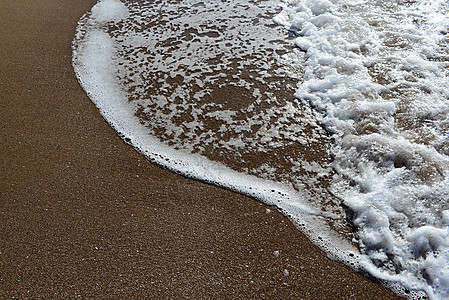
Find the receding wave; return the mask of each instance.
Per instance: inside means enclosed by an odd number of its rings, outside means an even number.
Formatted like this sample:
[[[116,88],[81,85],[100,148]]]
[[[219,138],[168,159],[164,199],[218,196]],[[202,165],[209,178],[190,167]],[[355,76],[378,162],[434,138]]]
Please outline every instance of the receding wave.
[[[423,290],[430,297],[443,299],[449,296],[449,107],[448,4],[443,1],[422,1],[392,3],[388,1],[244,1],[137,1],[101,0],[80,20],[73,46],[73,64],[80,83],[106,119],[126,140],[151,160],[176,172],[253,196],[284,211],[301,230],[332,256],[372,275],[411,297],[418,297]]]

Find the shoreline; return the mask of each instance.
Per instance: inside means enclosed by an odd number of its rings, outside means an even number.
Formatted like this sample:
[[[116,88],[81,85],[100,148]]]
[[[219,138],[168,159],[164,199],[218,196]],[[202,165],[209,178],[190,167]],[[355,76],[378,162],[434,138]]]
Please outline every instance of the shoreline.
[[[110,298],[132,297],[185,298],[211,297],[220,298],[311,298],[391,299],[398,298],[392,292],[341,264],[331,260],[294,227],[290,221],[276,210],[247,197],[196,181],[190,180],[153,165],[123,141],[102,117],[77,82],[71,63],[71,44],[79,18],[95,4],[95,0],[69,1],[44,0],[36,4],[23,0],[5,0],[0,9],[0,53],[3,65],[0,71],[3,119],[2,142],[2,164],[5,171],[1,184],[0,293],[7,298],[17,297],[26,298],[42,297],[63,298],[81,297]]]

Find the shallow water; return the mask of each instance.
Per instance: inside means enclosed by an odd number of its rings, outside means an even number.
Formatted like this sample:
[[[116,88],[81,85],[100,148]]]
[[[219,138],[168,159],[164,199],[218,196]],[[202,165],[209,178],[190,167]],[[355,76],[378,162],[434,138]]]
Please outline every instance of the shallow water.
[[[421,291],[436,299],[447,299],[449,287],[449,103],[448,4],[443,1],[392,2],[388,1],[230,1],[136,1],[102,0],[80,20],[74,44],[74,67],[81,84],[107,120],[125,139],[151,160],[176,172],[250,195],[279,208],[316,243],[331,255],[386,282],[389,286],[412,297],[419,297]]]

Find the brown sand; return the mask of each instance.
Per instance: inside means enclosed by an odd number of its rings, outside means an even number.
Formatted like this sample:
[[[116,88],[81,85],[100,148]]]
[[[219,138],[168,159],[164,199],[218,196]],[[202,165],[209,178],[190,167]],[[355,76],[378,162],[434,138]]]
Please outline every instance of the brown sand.
[[[113,298],[143,297],[148,298],[212,298],[385,299],[396,298],[394,294],[341,264],[330,260],[301,234],[279,212],[266,213],[266,207],[251,199],[231,192],[180,177],[149,163],[121,140],[102,118],[76,81],[71,64],[71,44],[77,21],[96,1],[92,0],[2,0],[0,6],[0,50],[1,140],[0,233],[0,298],[72,298],[76,297]],[[274,251],[280,251],[279,258],[274,255]]]

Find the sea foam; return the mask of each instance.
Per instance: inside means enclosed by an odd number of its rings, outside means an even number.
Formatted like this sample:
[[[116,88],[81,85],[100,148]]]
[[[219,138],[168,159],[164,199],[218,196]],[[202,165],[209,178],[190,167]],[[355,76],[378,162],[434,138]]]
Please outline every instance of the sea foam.
[[[431,298],[448,298],[449,155],[447,21],[447,4],[443,1],[417,1],[412,4],[395,4],[388,1],[284,1],[276,16],[276,1],[249,2],[245,1],[184,1],[180,4],[161,1],[134,1],[102,0],[80,20],[73,48],[73,64],[79,81],[105,118],[125,139],[152,161],[181,174],[228,188],[251,196],[281,209],[302,231],[331,256],[384,281],[400,292],[408,291],[410,297],[419,297],[424,290]],[[342,228],[347,218],[356,232],[352,240],[360,246],[358,250],[328,227]],[[267,15],[275,16],[273,20],[284,27],[274,27]],[[239,94],[239,101],[228,99]]]
[[[299,100],[310,103],[322,113],[322,122],[331,133],[335,142],[333,146],[335,175],[331,190],[340,195],[356,230],[361,251],[371,259],[378,269],[387,270],[411,290],[424,290],[432,298],[445,299],[449,297],[449,266],[448,255],[449,231],[446,217],[449,206],[449,190],[448,123],[449,109],[448,34],[448,4],[444,1],[419,1],[407,5],[386,1],[368,2],[334,1],[285,1],[282,13],[274,20],[297,35],[296,44],[306,54],[304,78],[295,95]]]

